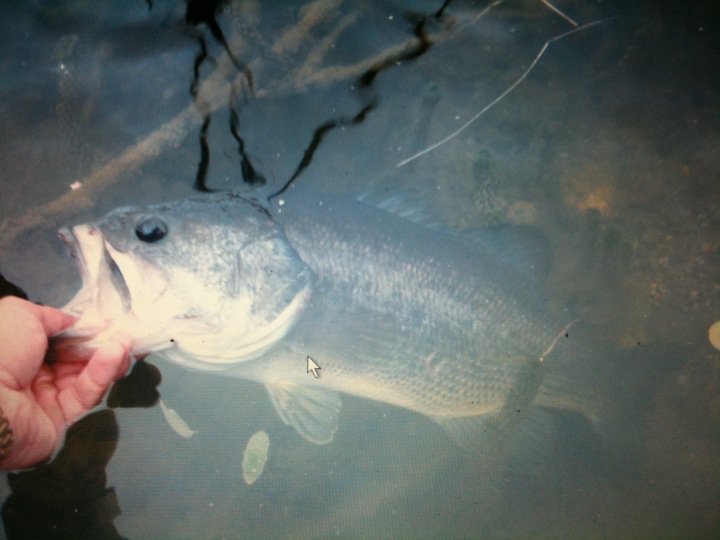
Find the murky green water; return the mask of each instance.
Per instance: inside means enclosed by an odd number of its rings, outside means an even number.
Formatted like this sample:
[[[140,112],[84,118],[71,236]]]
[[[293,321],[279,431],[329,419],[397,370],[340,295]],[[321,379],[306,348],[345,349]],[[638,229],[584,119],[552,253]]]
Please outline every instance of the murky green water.
[[[159,394],[196,434],[184,439],[168,425],[159,406],[126,406],[153,401],[151,369],[126,386],[144,397],[116,393],[107,409],[79,423],[53,466],[1,480],[5,534],[10,538],[41,536],[159,538],[713,537],[720,533],[720,353],[708,344],[707,328],[720,317],[720,166],[717,37],[711,32],[719,11],[709,3],[586,3],[554,3],[580,25],[602,22],[542,46],[575,27],[538,0],[506,0],[478,18],[486,3],[452,2],[436,17],[441,2],[327,2],[226,2],[215,16],[236,62],[204,24],[187,25],[185,2],[63,2],[3,3],[0,9],[0,128],[0,272],[38,301],[61,306],[80,285],[76,272],[55,232],[58,226],[90,220],[119,205],[178,198],[193,192],[202,161],[201,128],[208,117],[206,185],[210,189],[253,191],[246,163],[266,179],[265,189],[279,189],[310,155],[297,180],[334,193],[408,192],[453,227],[466,229],[529,223],[544,232],[552,247],[548,301],[590,324],[602,341],[627,351],[640,347],[677,366],[667,374],[648,373],[633,384],[651,405],[644,411],[627,410],[627,423],[637,437],[625,461],[613,450],[598,452],[572,420],[559,420],[548,443],[541,433],[528,434],[523,450],[503,464],[460,449],[430,419],[385,405],[345,396],[338,434],[329,446],[312,446],[279,420],[262,388],[248,382],[188,371],[149,357],[162,374]],[[242,478],[243,451],[250,436],[263,429],[272,442],[264,472],[251,487]],[[454,133],[522,77],[541,55],[520,84],[454,138],[400,168],[396,164]],[[202,37],[209,57],[198,68],[196,100],[190,93]],[[247,168],[231,128],[231,99]],[[253,71],[252,89],[243,68]]]

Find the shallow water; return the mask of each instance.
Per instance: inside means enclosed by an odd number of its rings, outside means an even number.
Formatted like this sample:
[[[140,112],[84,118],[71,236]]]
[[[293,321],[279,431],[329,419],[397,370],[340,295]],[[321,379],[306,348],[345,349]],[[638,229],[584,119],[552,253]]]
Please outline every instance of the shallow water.
[[[159,393],[197,434],[184,440],[169,427],[157,403],[150,408],[121,406],[142,399],[114,396],[109,410],[81,421],[54,466],[11,478],[0,486],[6,536],[32,537],[29,525],[43,508],[47,523],[71,537],[184,538],[288,537],[711,537],[720,534],[720,435],[720,353],[709,345],[706,329],[720,317],[720,166],[717,37],[710,31],[719,11],[708,2],[679,8],[677,1],[629,6],[616,2],[554,4],[580,24],[602,22],[550,43],[526,77],[488,111],[446,143],[403,166],[397,163],[449,136],[519,80],[551,39],[575,28],[539,1],[505,1],[477,19],[485,4],[453,2],[436,18],[441,2],[328,2],[229,2],[215,15],[236,60],[234,66],[205,23],[190,27],[185,22],[185,2],[40,2],[1,6],[0,115],[0,272],[35,300],[61,306],[80,285],[76,272],[55,232],[59,226],[86,221],[120,205],[172,199],[193,193],[200,175],[206,188],[266,193],[279,189],[301,168],[296,181],[332,193],[406,192],[449,226],[466,229],[529,223],[543,232],[552,246],[551,270],[545,285],[549,302],[590,324],[601,341],[629,351],[640,344],[674,365],[669,375],[638,379],[637,392],[649,396],[649,411],[627,411],[628,422],[640,440],[627,467],[615,467],[616,457],[592,452],[571,420],[562,422],[560,439],[548,444],[529,436],[524,450],[502,465],[458,448],[435,423],[415,413],[344,395],[339,431],[329,446],[310,445],[280,421],[260,385],[191,371],[148,357],[163,375]],[[272,447],[262,476],[250,487],[242,479],[243,450],[252,433],[267,431]],[[249,175],[231,128],[231,80],[235,89],[236,132],[256,176]],[[201,37],[210,58],[199,66],[197,101],[190,94]],[[207,170],[202,174],[201,126],[208,112]],[[249,90],[243,66],[252,70],[254,88]]]

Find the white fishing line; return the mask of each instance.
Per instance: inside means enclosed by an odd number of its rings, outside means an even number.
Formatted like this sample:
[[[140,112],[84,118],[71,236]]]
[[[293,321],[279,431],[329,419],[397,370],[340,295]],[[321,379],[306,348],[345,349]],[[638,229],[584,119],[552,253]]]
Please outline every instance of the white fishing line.
[[[568,22],[574,26],[578,28],[578,23],[567,15],[552,4],[547,0],[541,0],[541,2],[551,10]]]
[[[453,139],[475,122],[483,115],[503,99],[525,80],[529,73],[533,70],[548,48],[553,43],[576,33],[601,23],[604,19],[600,19],[577,27],[571,30],[556,36],[546,41],[529,66],[513,83],[494,99],[461,126],[444,138],[420,151],[402,160],[396,164],[397,169],[438,148]],[[476,20],[489,9],[504,0],[498,0],[483,10]],[[574,20],[568,19],[574,24]],[[550,6],[547,2],[542,2]]]

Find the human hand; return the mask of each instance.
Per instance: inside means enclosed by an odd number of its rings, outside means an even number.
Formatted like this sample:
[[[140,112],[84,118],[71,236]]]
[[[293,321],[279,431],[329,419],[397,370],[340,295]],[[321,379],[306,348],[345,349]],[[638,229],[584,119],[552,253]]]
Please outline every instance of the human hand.
[[[0,300],[0,469],[14,469],[34,465],[49,457],[61,441],[66,427],[97,404],[113,382],[123,376],[129,368],[132,339],[126,335],[118,335],[95,350],[90,359],[78,358],[73,361],[66,357],[51,364],[44,363],[49,337],[72,325],[75,319],[55,308],[37,305],[18,298],[7,297]],[[6,422],[11,432],[4,429]]]

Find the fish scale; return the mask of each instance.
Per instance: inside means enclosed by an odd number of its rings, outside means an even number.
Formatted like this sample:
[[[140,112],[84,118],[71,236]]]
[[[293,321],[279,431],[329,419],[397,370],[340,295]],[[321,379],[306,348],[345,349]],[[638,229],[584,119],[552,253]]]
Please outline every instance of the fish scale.
[[[518,249],[523,231],[504,230],[461,233],[416,222],[411,218],[424,213],[402,208],[399,215],[388,207],[350,198],[327,196],[293,190],[292,197],[264,208],[255,201],[232,193],[214,194],[161,205],[117,209],[96,223],[62,233],[71,248],[80,251],[77,261],[98,261],[113,268],[89,272],[82,267],[83,288],[65,309],[78,316],[85,335],[96,342],[120,329],[137,337],[136,353],[155,352],[184,366],[254,380],[264,385],[281,418],[308,440],[321,444],[331,441],[338,427],[341,392],[401,406],[437,419],[500,417],[538,402],[581,408],[578,391],[564,393],[563,378],[547,377],[542,363],[564,324],[547,311],[533,272],[532,250]],[[310,376],[304,365],[309,356],[320,366],[320,377]],[[107,301],[88,309],[88,298]]]
[[[466,237],[423,227],[379,209],[340,198],[326,197],[319,206],[316,201],[304,201],[294,195],[277,216],[295,249],[317,277],[322,301],[312,307],[331,316],[309,317],[307,323],[302,320],[287,340],[302,335],[295,356],[306,350],[319,360],[325,358],[323,377],[343,391],[404,406],[433,417],[479,415],[501,407],[517,376],[527,363],[538,359],[561,327],[538,306],[539,299],[518,271],[498,268],[492,277],[485,275],[496,270],[491,259],[483,265],[483,252]],[[367,310],[365,318],[381,313],[380,332],[371,321],[352,313],[357,305]],[[511,296],[528,290],[528,299],[522,302]],[[389,337],[386,342],[374,338],[377,334]],[[434,354],[434,367],[425,361]],[[359,336],[364,325],[369,337]],[[352,306],[340,311],[332,306]]]

